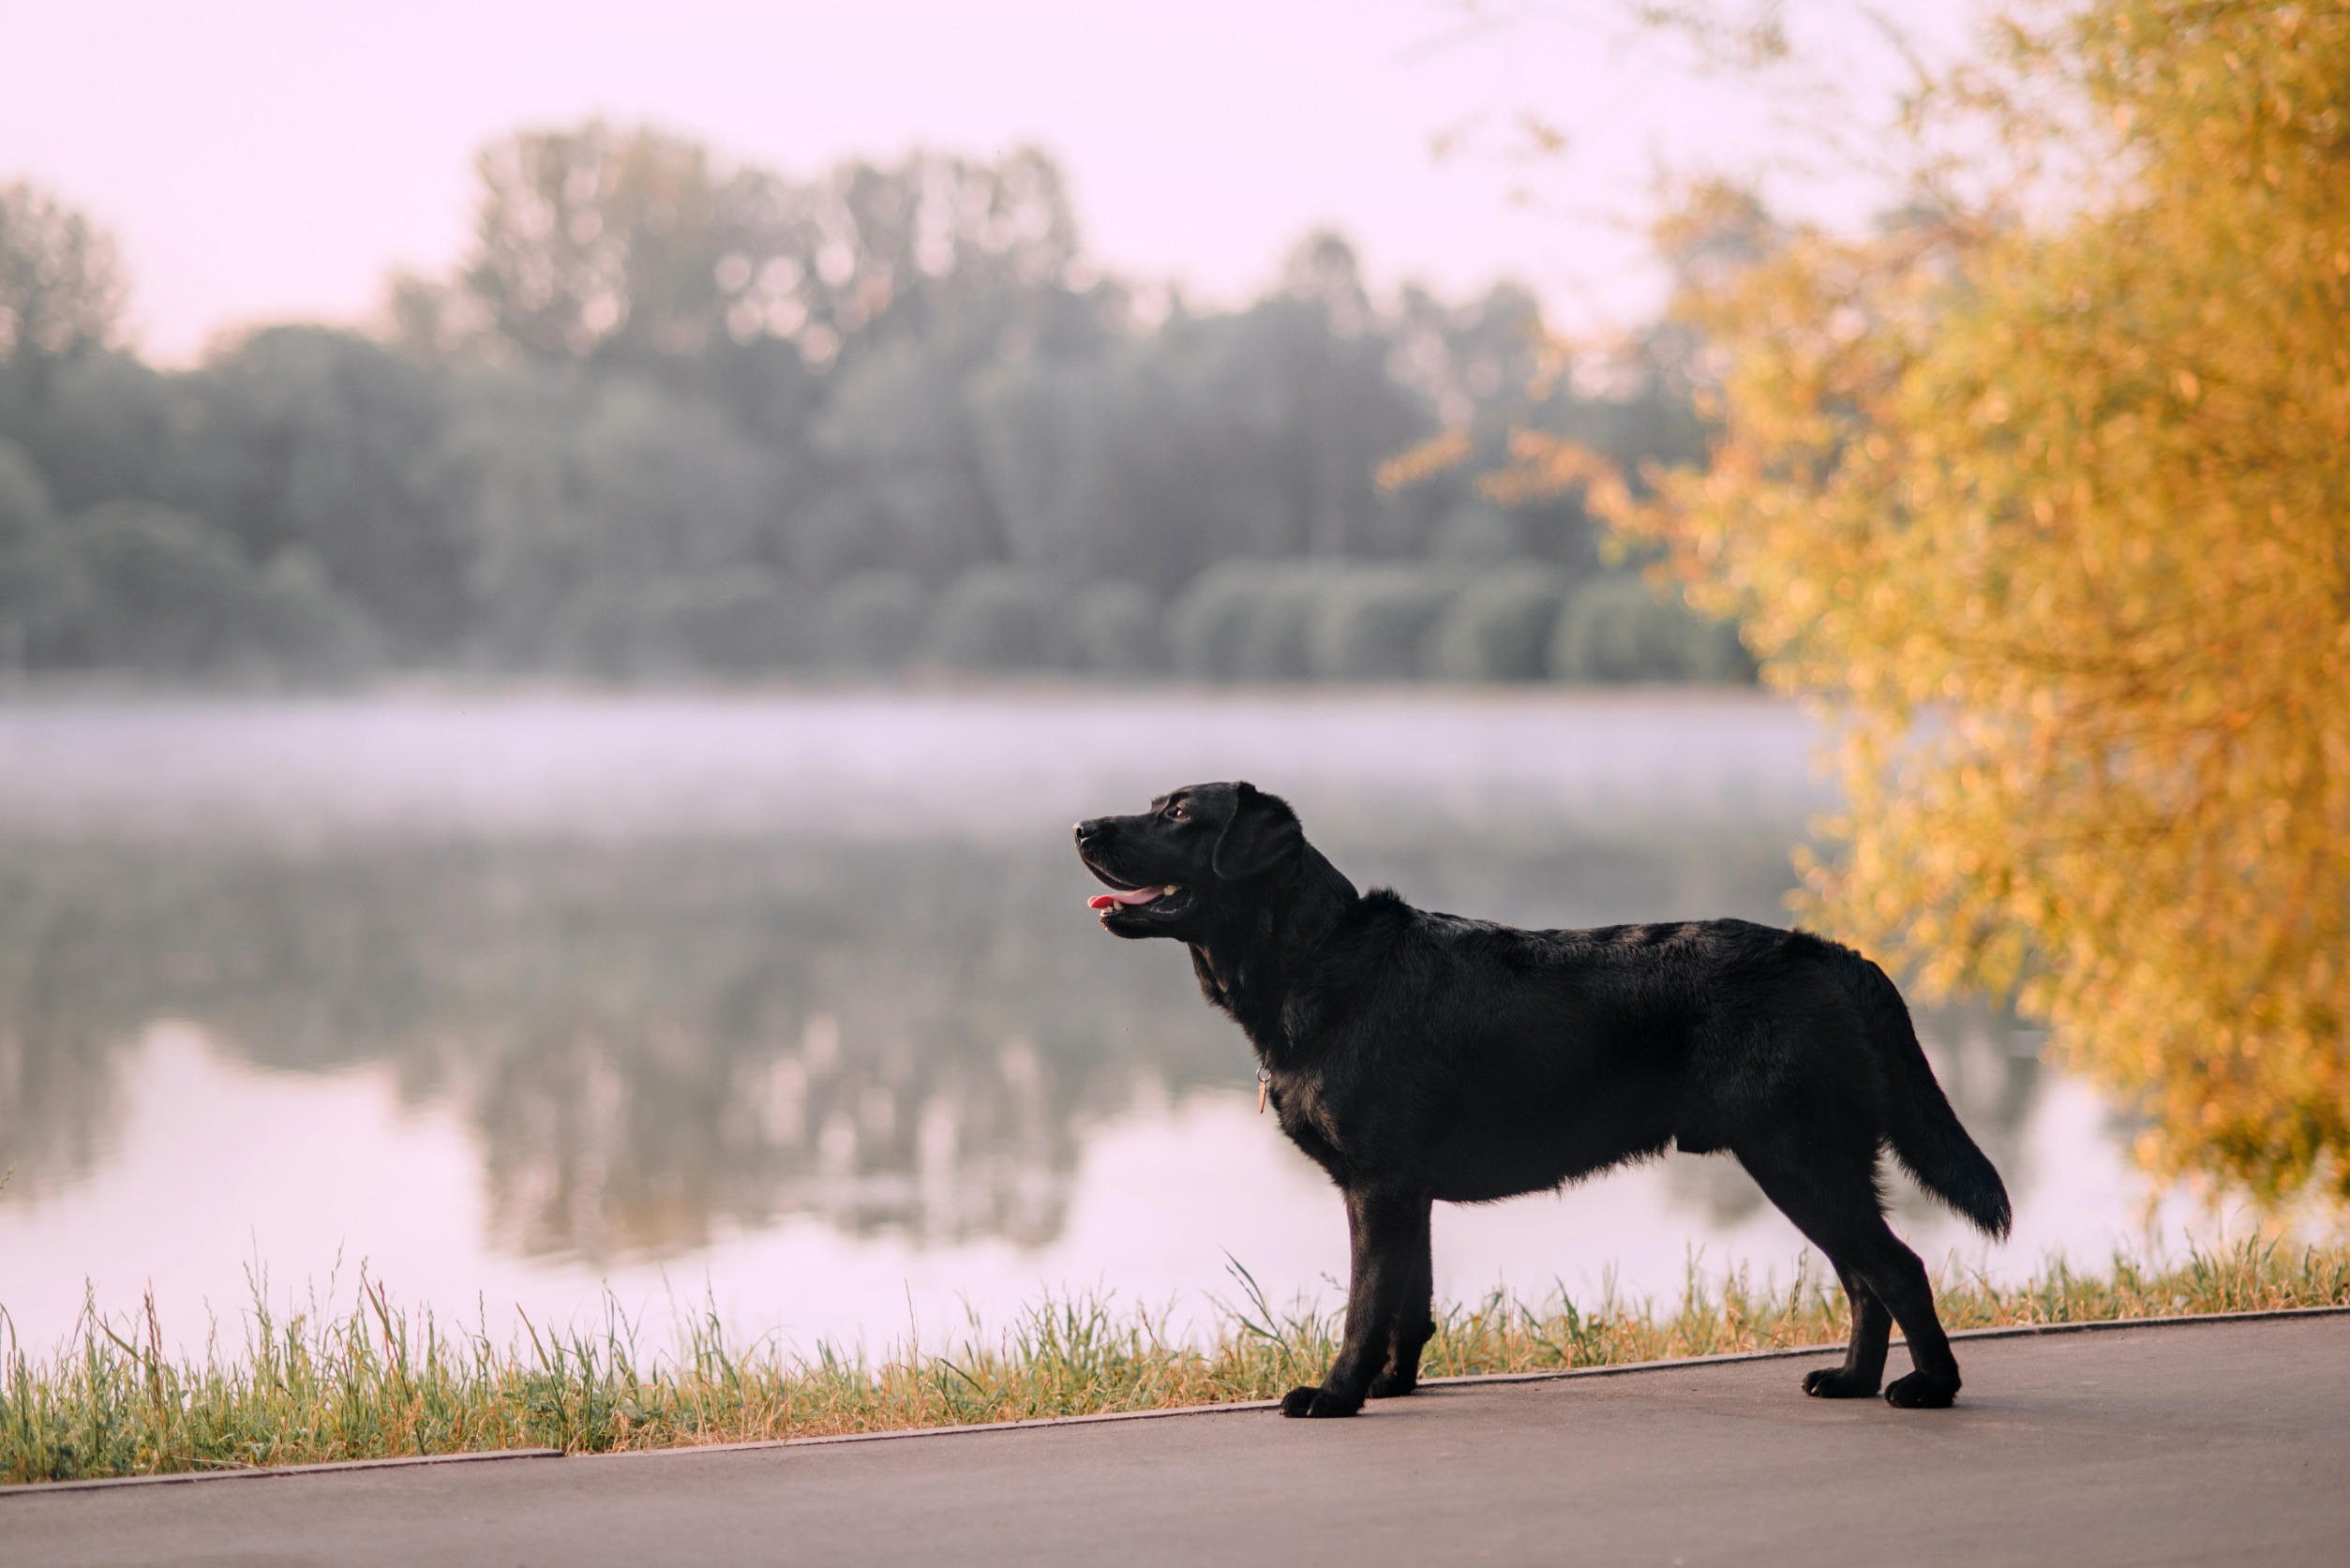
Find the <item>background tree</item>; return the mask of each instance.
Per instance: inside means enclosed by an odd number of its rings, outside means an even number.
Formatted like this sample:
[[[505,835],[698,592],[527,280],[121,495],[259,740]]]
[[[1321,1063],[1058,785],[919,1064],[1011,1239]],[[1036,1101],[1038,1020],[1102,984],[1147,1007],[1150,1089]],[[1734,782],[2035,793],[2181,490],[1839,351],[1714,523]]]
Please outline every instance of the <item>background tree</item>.
[[[1700,604],[1739,613],[1773,682],[1831,698],[1844,713],[1842,850],[1805,875],[1813,917],[1915,965],[1930,986],[2013,991],[2076,1060],[2152,1113],[2144,1152],[2163,1169],[2212,1172],[2274,1197],[2312,1184],[2350,1187],[2350,14],[2340,7],[2090,0],[2035,28],[2005,23],[1992,50],[1926,97],[1928,137],[1965,122],[2016,155],[2004,187],[1925,168],[1919,198],[1865,239],[1773,226],[1734,192],[1699,191],[1666,237],[1727,264],[1690,277],[1674,310],[1717,371],[1711,466],[1650,470],[1648,496],[1573,442],[1523,440],[1517,485],[1591,487],[1596,504],[1634,538],[1663,542]]]
[[[66,504],[80,505],[151,483],[162,453],[167,419],[157,376],[114,346],[129,287],[112,238],[83,215],[40,188],[22,182],[0,187],[0,437],[19,442],[40,464],[48,488]]]
[[[52,196],[23,182],[0,186],[0,364],[34,357],[58,362],[88,349],[106,347],[113,336],[128,291],[112,237]]]
[[[1691,424],[1684,386],[1653,364],[1619,393],[1579,396],[1561,375],[1529,396],[1526,379],[1551,360],[1533,297],[1504,283],[1456,306],[1412,289],[1396,305],[1374,300],[1343,237],[1307,235],[1262,297],[1240,309],[1195,312],[1169,292],[1146,320],[1134,288],[1087,269],[1059,170],[1033,149],[982,160],[924,151],[794,179],[663,131],[595,122],[504,137],[481,154],[473,245],[450,276],[393,281],[386,340],[323,324],[274,324],[221,344],[192,372],[157,372],[109,340],[122,291],[102,233],[46,198],[11,196],[16,320],[82,323],[25,335],[0,380],[12,521],[0,535],[0,663],[297,679],[377,665],[571,672],[621,679],[754,676],[816,666],[887,673],[913,665],[1234,679],[1656,679],[1718,673],[1683,655],[1700,625],[1679,605],[1635,605],[1629,635],[1562,638],[1613,577],[1579,500],[1550,497],[1508,512],[1473,496],[1461,470],[1379,484],[1384,460],[1451,423],[1495,451],[1513,422],[1576,433],[1626,460],[1670,452]]]
[[[599,120],[574,130],[521,133],[483,149],[475,160],[480,186],[473,256],[461,280],[503,339],[527,353],[549,359],[696,353],[722,333],[727,304],[719,263],[729,255],[757,256],[773,201],[757,174],[722,179],[704,146],[649,128],[620,130]]]
[[[723,168],[703,144],[648,127],[622,128],[597,120],[574,129],[524,132],[486,146],[475,160],[480,183],[473,252],[460,283],[503,341],[542,359],[690,360],[726,341],[786,340],[821,366],[863,336],[921,327],[953,307],[1062,285],[1077,254],[1076,229],[1057,166],[1036,150],[1018,150],[996,163],[917,152],[893,168],[854,160],[804,186],[758,168]]]
[[[166,491],[174,499],[237,538],[248,559],[266,560],[290,548],[302,549],[350,592],[400,652],[424,661],[447,656],[464,635],[469,616],[466,549],[445,455],[454,410],[432,373],[362,337],[321,327],[283,326],[259,330],[215,357],[179,411]]]

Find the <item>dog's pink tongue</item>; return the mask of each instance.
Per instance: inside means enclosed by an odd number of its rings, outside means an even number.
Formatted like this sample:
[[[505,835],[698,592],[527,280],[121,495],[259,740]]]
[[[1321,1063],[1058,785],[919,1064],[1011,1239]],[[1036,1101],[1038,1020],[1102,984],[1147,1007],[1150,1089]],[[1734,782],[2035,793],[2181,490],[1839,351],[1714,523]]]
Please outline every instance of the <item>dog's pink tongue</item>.
[[[1123,891],[1111,892],[1095,896],[1088,901],[1088,907],[1097,910],[1107,908],[1116,904],[1134,905],[1151,902],[1161,896],[1162,889],[1158,887]]]

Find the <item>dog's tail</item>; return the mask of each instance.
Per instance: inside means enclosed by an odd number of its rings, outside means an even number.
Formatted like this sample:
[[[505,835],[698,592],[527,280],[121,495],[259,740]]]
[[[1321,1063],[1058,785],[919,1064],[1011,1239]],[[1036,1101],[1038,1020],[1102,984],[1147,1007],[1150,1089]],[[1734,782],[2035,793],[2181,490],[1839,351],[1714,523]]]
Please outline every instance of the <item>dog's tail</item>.
[[[2000,1175],[1958,1120],[1923,1053],[1908,1008],[1896,987],[1877,964],[1854,953],[1849,981],[1870,1039],[1884,1066],[1887,1082],[1890,1143],[1899,1162],[1927,1189],[1993,1237],[2005,1237],[2012,1223],[2011,1202]]]

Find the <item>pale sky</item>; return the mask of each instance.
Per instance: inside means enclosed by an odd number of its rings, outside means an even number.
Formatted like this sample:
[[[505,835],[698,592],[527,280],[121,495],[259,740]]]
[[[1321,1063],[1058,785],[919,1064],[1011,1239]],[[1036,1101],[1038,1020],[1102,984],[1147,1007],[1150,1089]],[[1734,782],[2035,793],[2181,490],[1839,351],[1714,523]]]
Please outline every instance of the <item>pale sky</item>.
[[[366,320],[391,267],[445,271],[465,248],[474,147],[516,127],[641,118],[706,140],[724,156],[806,176],[851,155],[891,158],[916,144],[991,155],[1023,142],[1044,145],[1068,169],[1089,254],[1111,270],[1180,282],[1205,302],[1236,301],[1265,286],[1290,243],[1313,225],[1334,225],[1355,237],[1377,285],[1416,276],[1459,292],[1507,275],[1535,287],[1572,325],[1636,318],[1655,297],[1637,227],[1658,163],[1738,165],[1774,142],[1771,110],[1753,91],[1702,76],[1665,42],[1627,48],[1619,0],[1382,0],[990,1],[409,0],[397,5],[297,0],[0,0],[0,181],[31,177],[91,214],[118,235],[133,276],[133,337],[158,360],[187,363],[217,334],[273,319]],[[1864,105],[1882,102],[1894,67],[1844,0],[1796,6],[1799,39]],[[1516,156],[1524,111],[1569,134],[1564,157],[1532,162]],[[1430,142],[1465,130],[1464,151],[1439,159]],[[1947,7],[1895,6],[1931,22]]]

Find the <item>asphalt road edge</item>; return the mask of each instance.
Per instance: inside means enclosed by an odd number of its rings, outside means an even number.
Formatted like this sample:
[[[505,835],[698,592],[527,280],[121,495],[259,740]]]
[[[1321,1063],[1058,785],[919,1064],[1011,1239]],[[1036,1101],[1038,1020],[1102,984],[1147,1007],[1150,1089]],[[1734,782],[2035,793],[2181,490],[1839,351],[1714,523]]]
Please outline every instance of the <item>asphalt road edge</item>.
[[[564,1458],[562,1450],[547,1448],[520,1448],[421,1456],[389,1456],[355,1460],[284,1466],[260,1466],[16,1484],[0,1486],[0,1498],[15,1495],[38,1495],[133,1486],[286,1478],[375,1470],[514,1460]]]

